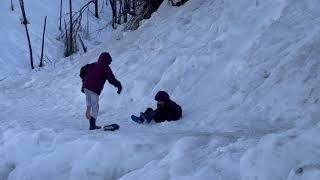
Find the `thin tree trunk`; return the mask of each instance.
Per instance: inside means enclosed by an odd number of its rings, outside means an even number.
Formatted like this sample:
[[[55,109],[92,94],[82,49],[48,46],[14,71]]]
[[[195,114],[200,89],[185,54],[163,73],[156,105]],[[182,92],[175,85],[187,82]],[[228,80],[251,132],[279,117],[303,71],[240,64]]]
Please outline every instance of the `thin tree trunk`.
[[[112,25],[113,29],[115,29],[115,25],[116,17],[115,19],[116,14],[115,16],[116,12],[115,14],[115,7],[114,9],[115,5],[115,0],[109,0],[112,11]]]
[[[44,44],[44,40],[45,36],[46,26],[47,16],[45,17],[44,26],[43,32],[42,43],[42,47],[40,61],[39,67],[42,67],[43,65],[43,58]]]
[[[11,10],[14,11],[13,1],[11,0]]]
[[[122,0],[120,0],[119,4],[120,2],[119,7],[118,20],[118,24],[121,24],[122,20],[123,9],[123,5]]]
[[[70,18],[70,23],[69,21],[70,26],[69,37],[70,41],[69,48],[68,56],[72,54],[73,52],[73,26],[72,11],[72,0],[69,0],[69,4]]]
[[[87,47],[85,46],[83,41],[80,35],[78,34],[79,39],[84,52],[85,54],[87,51]]]
[[[118,19],[117,17],[117,13],[118,15],[117,10],[117,0],[114,0],[114,16],[115,20],[114,20],[116,24]]]
[[[28,21],[26,17],[24,6],[24,1],[23,0],[19,0],[22,13],[23,20],[22,24],[28,24]]]
[[[136,0],[132,0],[132,4],[133,2],[132,7],[133,11],[136,12]]]
[[[65,53],[65,57],[70,56],[67,54],[69,54],[68,50],[69,52],[69,43],[68,34],[67,25],[65,20],[64,18],[65,30],[65,36],[66,34],[65,40],[66,38],[65,43],[66,49]]]
[[[23,25],[25,26],[25,28],[27,36],[29,48],[30,56],[30,60],[31,68],[34,69],[33,58],[32,48],[29,34],[27,24]]]
[[[98,0],[94,0],[95,6],[95,17],[98,18],[99,18],[99,15],[98,10],[99,12],[98,7]]]
[[[28,29],[27,25],[28,23],[26,16],[24,7],[24,3],[23,0],[19,0],[22,13],[23,18],[23,22],[22,23],[24,24],[27,37],[29,49],[30,56],[30,60],[31,68],[34,69],[33,60],[33,56],[31,42]]]
[[[89,39],[89,8],[87,8],[87,14],[86,23],[84,37],[85,39]]]
[[[124,0],[124,13],[123,11],[124,15],[123,13],[124,17],[123,21],[124,19],[124,23],[127,23],[129,8],[129,6],[130,8],[128,0]]]
[[[62,21],[61,23],[62,19],[62,9],[63,1],[61,0],[60,5],[60,15],[59,22],[60,20],[59,25],[59,29],[61,32],[62,28]]]

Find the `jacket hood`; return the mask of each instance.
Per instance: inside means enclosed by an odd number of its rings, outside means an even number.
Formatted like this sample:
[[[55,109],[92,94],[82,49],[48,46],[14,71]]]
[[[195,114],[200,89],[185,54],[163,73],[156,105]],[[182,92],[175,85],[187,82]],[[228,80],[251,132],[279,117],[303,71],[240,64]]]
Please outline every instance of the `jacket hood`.
[[[100,64],[110,65],[112,61],[112,59],[109,53],[108,52],[104,52],[102,53],[101,54],[98,60],[99,65]]]
[[[160,91],[156,94],[155,99],[157,101],[164,101],[165,102],[170,100],[170,96],[164,91]]]

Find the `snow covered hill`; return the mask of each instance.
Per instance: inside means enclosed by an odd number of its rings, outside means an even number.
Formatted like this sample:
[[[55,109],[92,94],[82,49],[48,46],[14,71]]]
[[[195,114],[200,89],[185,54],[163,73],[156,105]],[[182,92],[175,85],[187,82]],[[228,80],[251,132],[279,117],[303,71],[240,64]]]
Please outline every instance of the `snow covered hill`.
[[[164,3],[151,19],[143,21],[140,28],[133,32],[120,32],[109,39],[102,45],[81,56],[76,56],[69,60],[61,60],[38,71],[18,76],[9,76],[0,83],[0,179],[18,180],[63,179],[129,179],[154,179],[165,180],[169,179],[274,180],[314,180],[320,177],[320,161],[319,150],[320,142],[317,138],[320,134],[319,120],[320,116],[319,100],[320,86],[320,20],[319,1],[315,0],[298,1],[294,0],[244,0],[240,1],[224,0],[189,0],[185,5],[178,8]],[[119,123],[121,127],[117,132],[87,131],[88,123],[84,117],[85,102],[84,95],[80,92],[81,82],[78,75],[80,67],[86,63],[95,61],[102,51],[109,51],[114,59],[111,66],[124,88],[121,95],[116,95],[116,89],[107,84],[101,97],[98,124]],[[131,114],[137,114],[148,106],[155,106],[154,95],[158,90],[166,90],[184,109],[182,121],[147,125],[139,125],[128,120]]]
[[[0,7],[0,19],[2,23],[0,30],[1,34],[0,43],[1,50],[0,63],[0,80],[13,75],[22,75],[31,71],[28,44],[25,29],[21,21],[22,18],[19,4],[19,0],[13,0],[14,11],[10,11],[10,1],[1,2]],[[28,0],[24,0],[26,14],[29,24],[28,24],[33,52],[34,63],[36,68],[39,65],[41,49],[43,26],[45,16],[47,16],[47,23],[45,41],[45,49],[44,49],[46,64],[58,62],[63,56],[64,51],[63,43],[59,39],[60,35],[59,26],[60,0],[44,0],[38,1]],[[88,19],[89,23],[89,35],[85,41],[87,46],[91,47],[95,44],[101,43],[104,38],[108,38],[111,27],[106,28],[111,19],[110,14],[109,7],[106,7],[105,4],[100,4],[101,18],[97,20],[93,15],[93,5],[90,6],[90,11],[85,11],[83,16],[83,25],[86,26]],[[62,29],[64,26],[64,18],[68,22],[68,18],[67,14],[69,6],[67,1],[63,1],[62,20]],[[87,2],[83,0],[73,0],[73,10],[76,12]]]

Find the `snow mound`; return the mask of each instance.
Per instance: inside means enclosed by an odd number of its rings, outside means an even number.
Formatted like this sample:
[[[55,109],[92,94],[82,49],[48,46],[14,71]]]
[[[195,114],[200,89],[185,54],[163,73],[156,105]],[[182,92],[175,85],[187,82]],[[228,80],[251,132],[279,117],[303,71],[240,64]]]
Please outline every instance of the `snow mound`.
[[[315,137],[319,136],[319,128],[306,131],[300,131],[292,130],[282,134],[273,134],[262,138],[256,147],[249,150],[245,153],[241,160],[241,165],[242,179],[251,180],[267,180],[272,179],[277,180],[281,180],[285,179],[290,180],[299,180],[297,179],[311,180],[319,178],[320,172],[320,161],[318,148],[320,144],[318,140],[311,137]]]

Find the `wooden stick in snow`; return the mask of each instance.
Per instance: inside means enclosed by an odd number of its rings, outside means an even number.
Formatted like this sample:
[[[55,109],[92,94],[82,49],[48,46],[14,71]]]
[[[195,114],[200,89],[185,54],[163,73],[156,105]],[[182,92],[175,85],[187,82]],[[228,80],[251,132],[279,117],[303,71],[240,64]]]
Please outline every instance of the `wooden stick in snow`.
[[[19,0],[20,6],[21,8],[23,21],[22,24],[28,24],[28,21],[26,17],[24,5],[24,1],[23,0]]]
[[[14,11],[14,8],[12,0],[11,1],[11,10]]]
[[[98,0],[94,0],[95,8],[95,17],[98,18],[99,18],[99,13],[98,10],[99,12],[98,7]]]
[[[45,33],[46,27],[47,15],[45,18],[43,32],[42,43],[42,47],[40,61],[39,67],[42,67],[43,65],[43,58],[44,44]]]
[[[70,42],[69,47],[69,49],[70,47],[69,52],[67,56],[71,55],[74,51],[73,46],[73,25],[72,10],[72,0],[69,0],[69,7],[70,13],[69,11],[70,15],[70,20],[69,24],[70,22],[70,26],[69,33],[70,31],[69,37],[70,41],[68,42]]]
[[[62,29],[61,25],[62,27],[62,21],[61,23],[62,17],[62,7],[63,3],[62,5],[62,0],[61,0],[60,5],[60,13],[59,24],[59,28],[60,32]]]
[[[70,56],[67,54],[69,54],[68,50],[69,52],[69,44],[68,33],[66,21],[64,19],[65,29],[65,41],[66,39],[65,43],[66,47],[65,53],[65,57]]]

